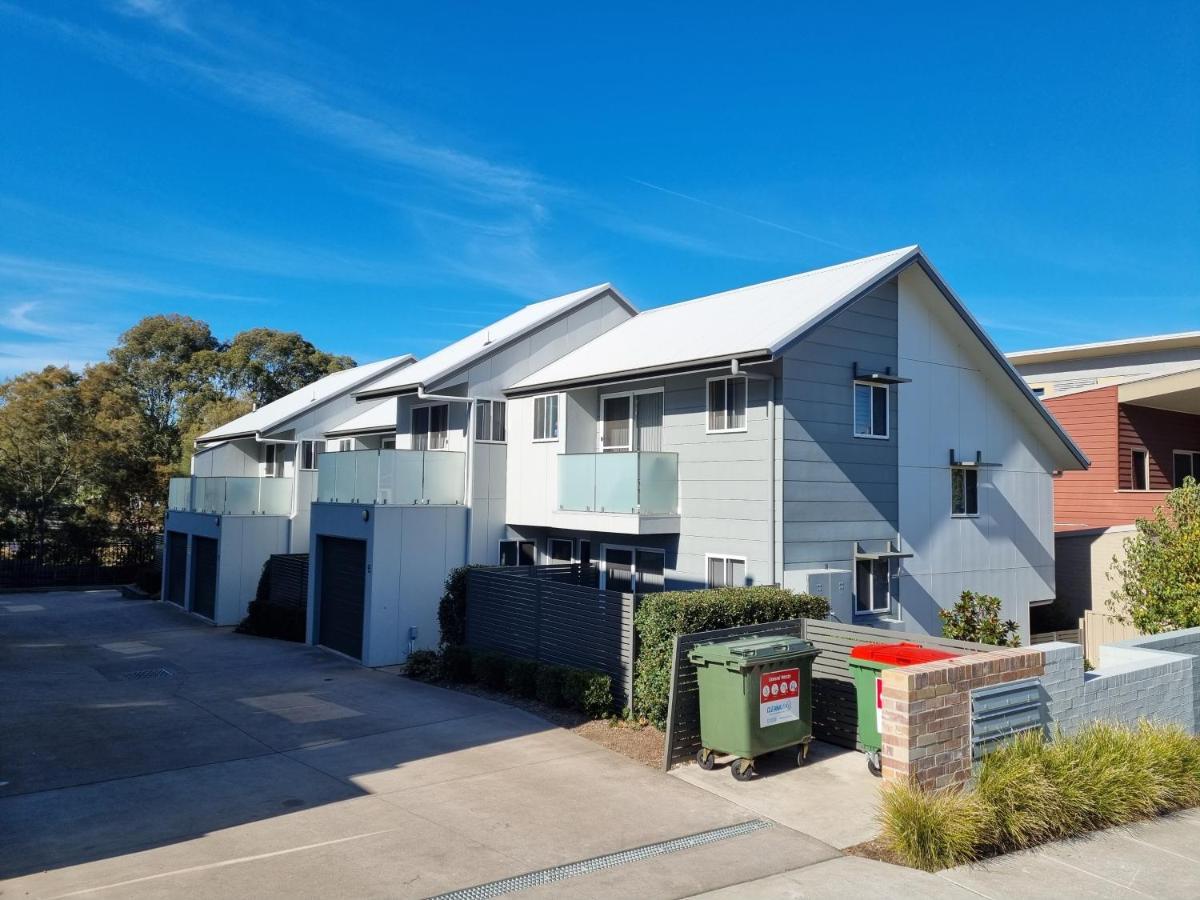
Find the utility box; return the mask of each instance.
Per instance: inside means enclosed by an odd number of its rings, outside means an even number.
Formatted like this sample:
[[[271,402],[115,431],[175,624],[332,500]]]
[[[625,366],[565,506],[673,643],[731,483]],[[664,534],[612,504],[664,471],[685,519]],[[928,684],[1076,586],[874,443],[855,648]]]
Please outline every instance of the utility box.
[[[806,593],[826,598],[829,602],[831,615],[835,620],[848,623],[853,621],[853,593],[851,571],[844,569],[808,569],[804,570],[784,570],[784,587],[792,591]]]

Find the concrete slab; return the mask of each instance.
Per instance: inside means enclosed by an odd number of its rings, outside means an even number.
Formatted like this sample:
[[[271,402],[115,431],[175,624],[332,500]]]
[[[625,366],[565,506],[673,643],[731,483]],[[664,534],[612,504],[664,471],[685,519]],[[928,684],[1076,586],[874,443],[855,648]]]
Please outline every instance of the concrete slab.
[[[803,833],[814,836],[840,849],[872,839],[879,832],[876,820],[880,780],[869,774],[862,754],[820,742],[813,742],[807,765],[797,768],[792,753],[778,753],[762,758],[757,766],[758,777],[749,782],[736,782],[724,765],[707,772],[694,764],[678,767],[670,772],[673,776]]]
[[[795,898],[828,898],[835,890],[838,897],[920,897],[924,900],[963,900],[968,897],[978,900],[979,894],[953,884],[936,875],[863,858],[843,856],[793,871],[696,895],[707,900],[791,900]]]

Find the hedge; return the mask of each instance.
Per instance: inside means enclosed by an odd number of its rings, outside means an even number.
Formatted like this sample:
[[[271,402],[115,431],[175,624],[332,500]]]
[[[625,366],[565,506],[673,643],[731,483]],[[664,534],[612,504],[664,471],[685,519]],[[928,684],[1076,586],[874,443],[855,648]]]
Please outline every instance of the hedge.
[[[750,586],[661,593],[644,595],[635,616],[639,647],[635,666],[634,707],[638,714],[649,719],[661,728],[665,726],[670,686],[673,640],[676,635],[798,618],[825,619],[829,613],[828,599],[772,586]]]
[[[443,647],[464,644],[466,629],[466,609],[467,575],[470,570],[479,566],[470,565],[451,569],[444,583],[444,592],[439,602],[438,615],[440,634],[440,643]]]

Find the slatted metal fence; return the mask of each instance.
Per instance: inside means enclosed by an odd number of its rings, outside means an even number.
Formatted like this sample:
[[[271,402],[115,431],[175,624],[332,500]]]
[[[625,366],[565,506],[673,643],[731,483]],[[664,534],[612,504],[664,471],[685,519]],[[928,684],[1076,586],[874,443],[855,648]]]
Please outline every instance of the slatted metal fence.
[[[144,538],[99,541],[92,543],[75,543],[65,539],[61,541],[0,541],[0,589],[14,589],[126,584],[134,581],[140,570],[156,565],[156,536],[149,535]]]
[[[918,642],[924,646],[966,652],[994,650],[993,646],[930,636],[812,619],[797,619],[677,636],[674,649],[672,679],[663,766],[665,771],[691,758],[700,747],[699,701],[695,668],[687,659],[688,652],[697,644],[731,640],[739,637],[787,634],[810,640],[821,653],[813,663],[813,728],[815,738],[852,749],[857,746],[857,708],[854,687],[849,668],[850,649],[861,644],[904,641]]]
[[[483,568],[469,570],[467,581],[466,645],[474,648],[499,651],[514,656],[602,672],[612,676],[615,698],[621,706],[628,705],[632,692],[633,662],[636,648],[633,621],[636,604],[634,595],[596,589],[592,567],[560,566]]]

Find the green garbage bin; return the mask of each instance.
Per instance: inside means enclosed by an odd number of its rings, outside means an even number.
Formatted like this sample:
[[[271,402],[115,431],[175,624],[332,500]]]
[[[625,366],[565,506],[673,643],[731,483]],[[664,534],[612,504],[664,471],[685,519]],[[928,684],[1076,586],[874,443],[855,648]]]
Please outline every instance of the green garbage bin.
[[[728,754],[737,757],[731,765],[732,775],[741,782],[753,777],[756,757],[791,746],[797,749],[796,764],[803,766],[812,737],[812,664],[819,651],[808,641],[788,636],[742,638],[727,642],[698,645],[689,652],[689,660],[696,666],[700,700],[701,746],[696,759],[703,769],[712,769],[717,755]]]
[[[858,747],[866,754],[868,770],[877,777],[881,775],[882,725],[882,670],[895,667],[912,665],[955,657],[957,653],[933,649],[909,642],[896,642],[859,645],[851,649],[848,661],[856,692]]]

